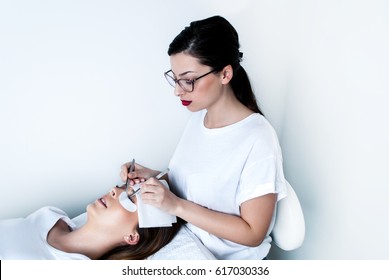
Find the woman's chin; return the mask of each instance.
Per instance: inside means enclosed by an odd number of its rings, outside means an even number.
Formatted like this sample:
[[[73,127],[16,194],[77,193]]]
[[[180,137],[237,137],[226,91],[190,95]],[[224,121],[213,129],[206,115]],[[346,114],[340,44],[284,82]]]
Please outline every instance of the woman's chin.
[[[88,204],[86,208],[86,211],[87,217],[91,215],[94,211],[93,208],[94,208],[94,204],[92,203],[90,204]]]

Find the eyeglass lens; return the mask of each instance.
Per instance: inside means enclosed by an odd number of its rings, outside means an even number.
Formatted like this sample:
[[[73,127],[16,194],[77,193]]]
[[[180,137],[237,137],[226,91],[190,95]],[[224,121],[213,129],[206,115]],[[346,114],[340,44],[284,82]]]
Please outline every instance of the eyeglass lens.
[[[168,82],[172,87],[176,87],[176,84],[178,84],[184,91],[188,92],[192,92],[193,90],[193,88],[194,80],[184,79],[178,79],[178,80],[171,76],[172,74],[172,72],[170,71],[164,74]]]

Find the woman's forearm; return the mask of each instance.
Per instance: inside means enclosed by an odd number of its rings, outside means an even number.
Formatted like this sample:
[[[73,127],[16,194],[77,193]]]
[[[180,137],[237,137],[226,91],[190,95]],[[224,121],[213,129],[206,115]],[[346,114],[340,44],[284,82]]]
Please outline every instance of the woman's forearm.
[[[247,203],[251,205],[241,206],[244,208],[241,216],[214,211],[201,206],[186,200],[181,199],[176,208],[175,215],[200,228],[220,238],[244,245],[249,246],[257,246],[261,244],[266,234],[271,221],[272,211],[268,211],[263,206],[259,206],[259,208],[264,208],[265,212],[263,214],[264,217],[261,218],[260,212],[255,215],[252,214],[251,208],[252,205],[257,206],[258,202],[253,200]],[[266,199],[271,206],[274,200],[271,196],[266,198],[260,198],[260,200]]]

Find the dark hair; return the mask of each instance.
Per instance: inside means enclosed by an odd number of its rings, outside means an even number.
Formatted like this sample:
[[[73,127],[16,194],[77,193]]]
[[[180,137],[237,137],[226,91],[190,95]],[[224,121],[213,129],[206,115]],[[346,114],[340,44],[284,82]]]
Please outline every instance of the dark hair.
[[[158,251],[170,242],[176,234],[180,228],[182,222],[173,223],[172,227],[141,228],[138,227],[138,232],[140,236],[139,242],[135,245],[124,245],[117,247],[101,256],[100,259],[113,260],[142,260],[152,255]]]
[[[239,50],[239,41],[238,34],[233,26],[224,18],[220,16],[215,16],[205,19],[191,22],[189,26],[184,28],[174,39],[169,46],[168,52],[168,56],[183,52],[199,59],[200,63],[211,67],[215,70],[220,71],[226,66],[231,65],[233,69],[234,73],[233,77],[230,82],[231,87],[237,99],[244,105],[253,111],[262,114],[256,101],[247,73],[240,64],[243,54]]]

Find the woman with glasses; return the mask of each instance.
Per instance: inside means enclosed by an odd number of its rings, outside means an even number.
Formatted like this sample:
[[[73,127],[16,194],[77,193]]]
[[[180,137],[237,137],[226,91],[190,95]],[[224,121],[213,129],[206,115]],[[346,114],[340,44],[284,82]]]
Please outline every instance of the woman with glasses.
[[[34,212],[25,218],[9,219],[0,221],[0,259],[5,260],[9,259],[28,260],[46,259],[44,260],[59,259],[63,260],[76,259],[127,259],[138,260],[147,258],[169,243],[175,235],[179,228],[179,224],[175,224],[171,227],[138,228],[138,211],[130,212],[124,208],[119,199],[121,193],[126,191],[124,187],[115,187],[108,193],[87,206],[87,220],[85,224],[78,228],[66,213],[55,207],[44,207]],[[137,199],[135,195],[131,199],[132,203],[137,204]]]
[[[170,171],[167,179],[173,192],[166,190],[159,182],[151,177],[159,172],[136,164],[135,172],[127,173],[128,164],[123,164],[121,175],[123,180],[130,179],[132,184],[141,182],[142,200],[185,220],[192,231],[218,259],[264,259],[270,250],[271,239],[270,234],[274,223],[276,202],[285,196],[285,181],[283,172],[281,151],[275,131],[260,111],[247,74],[241,64],[243,54],[240,50],[238,34],[232,25],[220,15],[193,22],[182,30],[170,44],[168,52],[172,69],[164,73],[167,80],[174,88],[174,93],[185,107],[193,113],[185,129],[169,165]]]

